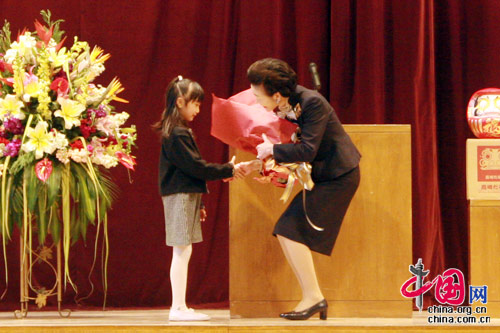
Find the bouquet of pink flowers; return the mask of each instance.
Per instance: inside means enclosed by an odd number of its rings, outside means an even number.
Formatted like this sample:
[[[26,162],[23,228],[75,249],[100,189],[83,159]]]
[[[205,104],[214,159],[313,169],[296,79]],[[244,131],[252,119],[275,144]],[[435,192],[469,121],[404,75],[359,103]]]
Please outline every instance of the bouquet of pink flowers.
[[[267,136],[272,143],[288,143],[296,141],[298,126],[287,120],[281,118],[272,112],[267,111],[257,103],[252,91],[248,89],[237,94],[226,100],[213,96],[212,113],[212,123],[211,134],[232,147],[256,154],[256,146],[263,142],[263,135]],[[310,176],[312,167],[307,163],[276,163],[275,159],[270,158],[261,161],[261,176],[255,180],[265,183],[271,183],[276,186],[286,188],[280,200],[286,201],[289,197],[295,181],[300,182],[304,188],[310,190],[314,185]]]

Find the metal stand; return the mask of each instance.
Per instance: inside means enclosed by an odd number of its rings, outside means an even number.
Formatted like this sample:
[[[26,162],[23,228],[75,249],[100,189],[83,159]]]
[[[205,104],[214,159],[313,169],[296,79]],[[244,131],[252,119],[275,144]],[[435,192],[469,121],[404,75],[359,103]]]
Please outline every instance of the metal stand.
[[[36,298],[30,296],[30,289],[36,292],[36,291],[31,284],[31,279],[33,268],[32,256],[36,257],[50,266],[54,272],[56,277],[56,281],[52,289],[44,294],[45,297],[53,296],[57,295],[57,303],[59,316],[67,319],[71,314],[71,310],[67,309],[62,310],[62,266],[61,259],[62,255],[61,250],[61,241],[57,242],[56,249],[57,247],[57,269],[46,259],[31,249],[31,239],[27,234],[27,229],[23,228],[20,238],[20,310],[16,310],[14,313],[15,318],[19,319],[27,317],[30,300],[35,300]],[[24,243],[27,238],[28,242]],[[56,293],[53,292],[57,289]]]

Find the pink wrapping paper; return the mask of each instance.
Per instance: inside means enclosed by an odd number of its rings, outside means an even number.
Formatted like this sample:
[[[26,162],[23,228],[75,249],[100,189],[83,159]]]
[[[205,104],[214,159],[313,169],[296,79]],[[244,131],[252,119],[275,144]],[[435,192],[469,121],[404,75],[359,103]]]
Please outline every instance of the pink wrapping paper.
[[[232,147],[256,154],[256,146],[263,142],[262,137],[263,132],[267,135],[271,142],[276,143],[287,143],[291,142],[291,138],[297,127],[296,125],[286,120],[280,118],[272,112],[268,111],[257,103],[255,97],[250,89],[248,89],[237,94],[226,100],[213,95],[211,135]]]

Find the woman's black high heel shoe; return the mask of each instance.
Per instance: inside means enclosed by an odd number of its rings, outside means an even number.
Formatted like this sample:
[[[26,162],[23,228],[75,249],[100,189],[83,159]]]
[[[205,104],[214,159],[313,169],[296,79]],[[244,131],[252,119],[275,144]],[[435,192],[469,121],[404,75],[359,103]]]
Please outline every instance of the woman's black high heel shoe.
[[[316,313],[320,312],[320,320],[327,320],[327,315],[328,305],[326,299],[323,300],[307,309],[302,311],[298,312],[293,311],[280,314],[280,317],[291,320],[306,320]]]

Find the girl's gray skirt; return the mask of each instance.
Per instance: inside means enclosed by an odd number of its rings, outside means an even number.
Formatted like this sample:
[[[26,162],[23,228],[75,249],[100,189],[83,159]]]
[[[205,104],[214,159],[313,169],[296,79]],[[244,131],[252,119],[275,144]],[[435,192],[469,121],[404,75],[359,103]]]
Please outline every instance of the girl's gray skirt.
[[[200,212],[202,193],[177,193],[161,197],[162,198],[164,209],[166,236],[166,244],[169,246],[178,246],[189,245],[193,243],[197,243],[202,241],[202,235],[200,217]]]

